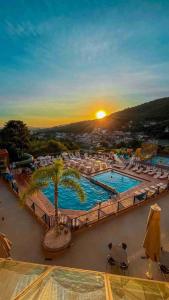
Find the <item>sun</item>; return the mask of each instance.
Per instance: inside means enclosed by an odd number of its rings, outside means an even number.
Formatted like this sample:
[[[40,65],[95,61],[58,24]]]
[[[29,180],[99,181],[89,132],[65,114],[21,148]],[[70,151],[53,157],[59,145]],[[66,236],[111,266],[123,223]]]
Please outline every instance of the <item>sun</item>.
[[[96,117],[97,119],[101,119],[105,117],[106,116],[106,112],[101,110],[96,113]]]

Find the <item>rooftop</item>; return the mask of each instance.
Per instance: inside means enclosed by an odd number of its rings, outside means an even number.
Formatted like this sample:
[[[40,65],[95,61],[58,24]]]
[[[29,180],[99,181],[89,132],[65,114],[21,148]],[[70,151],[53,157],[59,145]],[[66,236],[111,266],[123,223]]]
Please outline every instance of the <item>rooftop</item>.
[[[169,287],[167,283],[143,280],[135,278],[113,275],[107,273],[103,273],[83,270],[59,267],[53,267],[35,264],[4,260],[0,260],[0,274],[1,278],[0,287],[0,299],[2,296],[4,300],[13,299],[45,300],[49,299],[52,300],[56,299],[77,300],[95,300],[130,299],[168,299],[169,295]]]

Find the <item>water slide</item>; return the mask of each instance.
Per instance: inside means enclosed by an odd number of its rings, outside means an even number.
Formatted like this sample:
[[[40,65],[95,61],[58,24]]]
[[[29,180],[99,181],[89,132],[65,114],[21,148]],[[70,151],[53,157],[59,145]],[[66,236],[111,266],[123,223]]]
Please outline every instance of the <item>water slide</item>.
[[[27,166],[32,163],[33,163],[33,156],[31,154],[25,153],[24,154],[24,159],[21,161],[15,162],[15,166],[18,168],[19,167],[23,167]]]

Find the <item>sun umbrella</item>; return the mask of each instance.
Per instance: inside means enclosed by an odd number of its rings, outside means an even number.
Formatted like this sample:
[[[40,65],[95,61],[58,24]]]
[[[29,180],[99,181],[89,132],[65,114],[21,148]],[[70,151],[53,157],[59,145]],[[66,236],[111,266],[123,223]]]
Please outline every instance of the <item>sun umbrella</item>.
[[[12,243],[8,240],[4,234],[0,233],[0,257],[5,258],[9,258],[10,256],[10,252]]]
[[[146,232],[144,241],[143,246],[145,249],[145,253],[146,255],[149,259],[149,271],[146,275],[150,278],[152,278],[151,267],[151,261],[155,261],[155,262],[159,261],[160,255],[160,218],[161,208],[156,204],[155,204],[150,207],[150,210],[149,214],[146,228]]]

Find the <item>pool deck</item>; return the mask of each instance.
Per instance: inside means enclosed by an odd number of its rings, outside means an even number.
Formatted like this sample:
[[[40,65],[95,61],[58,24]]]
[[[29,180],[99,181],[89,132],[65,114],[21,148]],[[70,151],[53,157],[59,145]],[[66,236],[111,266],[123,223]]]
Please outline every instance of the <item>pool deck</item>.
[[[161,239],[163,247],[169,250],[169,195],[162,195],[156,200],[151,200],[146,205],[136,208],[116,217],[110,217],[103,222],[79,232],[74,233],[71,247],[65,250],[50,260],[45,260],[46,255],[43,251],[41,246],[44,233],[42,226],[36,220],[25,208],[21,208],[16,198],[4,183],[0,181],[0,231],[4,233],[12,242],[12,250],[11,254],[14,259],[45,264],[58,265],[103,271],[106,271],[106,259],[108,252],[107,243],[112,242],[117,245],[122,242],[126,242],[128,246],[129,272],[130,276],[142,277],[145,278],[145,273],[147,269],[147,260],[140,257],[144,255],[144,250],[142,246],[150,205],[157,202],[161,208]],[[154,279],[163,280],[157,264],[153,264],[153,271]],[[117,270],[112,270],[112,272],[117,273]]]
[[[129,199],[128,201],[133,201],[131,200],[134,196],[134,192],[135,192],[146,187],[151,187],[149,186],[155,185],[160,182],[166,183],[168,181],[163,179],[156,179],[152,176],[141,173],[142,174],[137,174],[137,173],[127,169],[119,169],[114,167],[113,169],[114,171],[126,176],[129,176],[135,179],[141,180],[140,184],[130,189],[129,190],[119,194],[118,199],[118,200]],[[38,213],[40,218],[43,210],[48,216],[54,216],[54,209],[53,205],[42,192],[37,193],[39,194],[33,195],[27,199],[27,206],[31,208],[32,202],[32,201],[38,205],[40,211],[36,210],[38,216]],[[90,211],[80,210],[60,209],[61,214],[64,215],[71,217],[69,218],[74,218],[83,215],[88,212],[92,211],[98,208],[98,204],[96,206],[89,210]],[[16,179],[19,185],[19,190],[22,191],[26,187],[28,180],[28,178],[22,175],[16,177]],[[108,199],[107,201],[102,202],[100,207],[107,205],[109,205],[112,200]],[[107,170],[102,171],[102,173],[106,172],[111,170],[109,169]],[[99,173],[95,173],[95,175],[100,173],[99,171]],[[88,179],[90,180],[90,178],[88,175]],[[110,209],[112,210],[112,206]],[[92,178],[93,174],[91,177]]]

